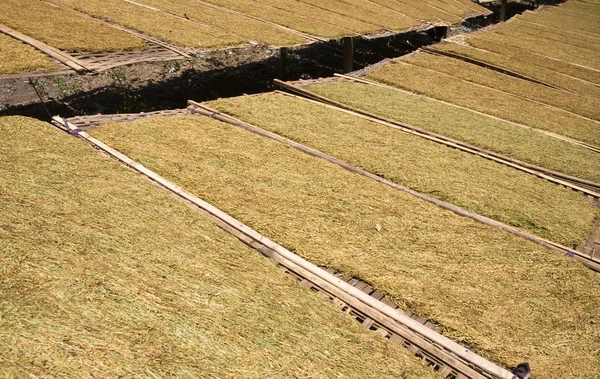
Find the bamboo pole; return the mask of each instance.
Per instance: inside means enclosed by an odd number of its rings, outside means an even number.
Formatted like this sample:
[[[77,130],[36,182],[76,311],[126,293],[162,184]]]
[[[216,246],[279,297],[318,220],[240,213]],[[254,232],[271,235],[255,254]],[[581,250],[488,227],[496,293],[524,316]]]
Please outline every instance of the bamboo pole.
[[[348,106],[344,104],[324,97],[275,79],[275,83],[281,87],[315,100],[319,103],[325,105],[329,105],[341,111],[393,128],[454,148],[497,162],[542,178],[556,184],[562,185],[574,190],[596,198],[600,198],[600,184],[530,164],[496,153],[480,148],[476,146],[410,125],[393,120]],[[591,189],[581,186],[582,185],[589,186]]]
[[[438,345],[493,376],[502,379],[512,379],[514,375],[507,370],[489,361],[457,343],[403,314],[338,278],[330,273],[298,256],[217,208],[201,199],[185,191],[180,187],[162,177],[118,151],[90,136],[85,132],[73,127],[65,120],[53,117],[55,124],[64,125],[63,129],[84,140],[159,184],[184,199],[190,202],[246,235],[275,251],[279,255],[343,292],[344,299],[351,305],[363,308],[366,306],[375,310],[395,321],[405,326],[414,332]],[[384,318],[374,315],[380,319]]]
[[[286,47],[283,47],[279,49],[280,53],[279,78],[282,80],[286,80],[287,66],[288,52]]]
[[[354,60],[354,46],[352,37],[343,37],[343,73],[353,72]]]

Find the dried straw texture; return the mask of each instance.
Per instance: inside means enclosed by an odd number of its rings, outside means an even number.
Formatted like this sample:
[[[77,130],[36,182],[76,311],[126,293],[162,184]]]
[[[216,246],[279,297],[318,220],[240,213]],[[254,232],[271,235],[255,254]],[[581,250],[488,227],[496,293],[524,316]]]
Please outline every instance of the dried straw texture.
[[[560,243],[575,246],[581,243],[594,232],[594,227],[600,218],[600,211],[579,194],[511,168],[384,126],[317,104],[279,94],[265,96],[225,99],[211,102],[210,106],[257,126],[284,136],[400,184],[437,198]]]
[[[462,18],[440,10],[418,0],[371,0],[373,2],[416,19],[429,22],[458,23],[462,22]]]
[[[467,57],[474,58],[489,64],[513,71],[520,74],[525,75],[540,81],[579,95],[600,99],[600,88],[593,83],[589,83],[545,67],[539,65],[540,62],[533,63],[528,61],[528,57],[498,53],[489,51],[479,48],[451,43],[443,43],[434,46],[436,50],[447,51]],[[468,42],[476,41],[474,38]]]
[[[472,83],[427,69],[398,61],[368,72],[368,78],[390,85],[468,108],[504,119],[533,127],[538,129],[550,131],[598,146],[600,146],[600,123],[592,120],[576,117],[562,110],[545,106],[496,90],[476,85]]]
[[[35,71],[49,71],[55,68],[52,62],[48,57],[34,49],[34,48],[8,36],[0,33],[0,74],[14,74]]]
[[[234,0],[204,0],[207,2],[230,9],[268,21],[316,36],[327,38],[336,38],[342,36],[355,34],[350,30],[325,23],[315,19],[294,14],[291,9],[279,9],[271,6],[258,3],[253,0],[242,1]]]
[[[169,12],[173,13],[220,28],[224,29],[232,33],[253,41],[264,43],[275,46],[290,46],[309,42],[300,36],[260,21],[233,14],[207,6],[201,4],[193,0],[140,0],[140,2],[160,9]]]
[[[586,49],[600,53],[600,46],[598,46],[599,39],[597,38],[588,37],[582,34],[574,34],[571,30],[551,29],[547,27],[529,22],[524,22],[520,16],[517,16],[510,19],[512,21],[503,25],[510,25],[510,30],[550,41],[555,41],[580,48]],[[494,29],[494,31],[498,31],[498,29]]]
[[[142,40],[129,34],[115,29],[39,0],[1,0],[0,5],[0,23],[54,47],[65,50],[99,52],[129,50],[140,50],[145,47]]]
[[[484,7],[470,0],[454,0],[457,2],[462,4],[462,6],[474,11],[479,14],[483,14],[491,12],[490,11]]]
[[[530,65],[535,65],[552,70],[553,74],[562,73],[571,76],[575,78],[590,82],[597,80],[597,75],[594,71],[584,67],[578,66],[565,62],[548,58],[538,54],[535,54],[525,49],[520,48],[507,45],[501,42],[499,43],[495,37],[494,33],[478,33],[467,40],[468,44],[476,48],[506,56],[517,61],[520,64],[524,64],[524,62],[530,62]],[[590,95],[598,93],[599,91],[589,91]]]
[[[309,86],[310,91],[348,105],[401,122],[409,124],[460,140],[530,163],[600,183],[600,154],[578,146],[497,120],[419,96],[402,93],[389,89],[347,81],[333,82]]]
[[[597,346],[600,335],[600,279],[578,262],[508,234],[455,214],[286,146],[235,127],[206,118],[188,117],[145,119],[125,124],[113,124],[96,129],[92,133],[157,172],[217,206],[314,263],[337,269],[365,280],[384,292],[400,305],[440,324],[449,337],[469,344],[478,352],[501,364],[511,367],[525,360],[531,362],[538,377],[596,377],[600,369]]]
[[[221,48],[241,45],[248,42],[242,38],[220,30],[194,22],[176,17],[162,12],[153,10],[121,0],[51,0],[56,3],[83,12],[96,18],[103,19],[107,16],[111,22],[133,29],[143,33],[180,46],[196,48]]]
[[[310,18],[319,22],[328,24],[349,30],[358,34],[364,34],[374,32],[382,29],[376,24],[375,24],[337,13],[333,10],[320,7],[316,7],[310,4],[305,3],[300,0],[253,0],[253,2],[282,10],[288,10],[294,14]],[[322,2],[326,4],[326,0]]]
[[[423,3],[427,4],[441,10],[462,18],[471,12],[467,10],[458,3],[451,0],[423,0]]]
[[[570,30],[574,30],[597,37],[600,36],[600,27],[596,23],[582,22],[582,16],[585,20],[587,14],[593,14],[597,15],[600,11],[597,6],[588,4],[578,3],[579,6],[587,7],[587,10],[581,10],[570,11],[569,7],[572,7],[572,4],[567,6],[563,5],[547,9],[542,12],[530,12],[524,15],[525,18],[545,25],[554,26],[560,25],[561,28],[565,28]]]
[[[402,60],[405,62],[433,70],[475,83],[510,93],[522,97],[557,107],[596,120],[600,120],[600,100],[581,96],[555,89],[526,80],[517,78],[456,59],[424,53]]]
[[[571,12],[575,12],[580,15],[584,15],[589,17],[593,17],[600,20],[600,9],[595,5],[593,1],[576,0],[578,1],[573,1],[568,4],[563,3],[561,9]]]
[[[0,167],[0,315],[0,377],[175,377],[266,378],[296,377],[433,378],[432,373],[401,347],[394,346],[364,329],[322,298],[298,285],[267,260],[148,182],[109,159],[96,154],[92,148],[40,122],[20,117],[0,119],[0,154],[3,163]]]
[[[502,47],[506,46],[516,48],[545,57],[549,57],[554,64],[554,67],[565,67],[576,65],[567,72],[566,69],[561,69],[562,72],[568,73],[575,70],[586,73],[600,68],[599,54],[595,51],[566,44],[561,42],[545,39],[541,36],[535,36],[517,31],[511,30],[510,23],[505,27],[501,26],[491,31],[480,31],[475,35],[485,41],[490,41],[502,44]],[[598,72],[594,73],[598,78]]]
[[[316,8],[337,13],[348,17],[366,22],[388,30],[399,31],[404,31],[421,26],[421,22],[399,13],[395,12],[391,12],[387,9],[376,4],[364,1],[330,0],[299,0],[299,2],[309,4]],[[375,32],[378,30],[371,30]]]

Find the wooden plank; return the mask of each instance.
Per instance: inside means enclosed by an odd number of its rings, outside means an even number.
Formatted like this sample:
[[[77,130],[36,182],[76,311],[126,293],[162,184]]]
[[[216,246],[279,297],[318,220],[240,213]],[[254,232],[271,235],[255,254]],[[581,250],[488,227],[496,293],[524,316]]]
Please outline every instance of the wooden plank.
[[[354,63],[354,46],[352,37],[343,37],[343,72],[346,73],[353,71]]]
[[[393,188],[409,194],[457,214],[505,231],[512,234],[545,247],[550,250],[556,251],[571,256],[593,270],[600,272],[600,260],[596,260],[581,252],[531,234],[489,218],[466,210],[451,204],[429,196],[397,184],[381,177],[316,150],[271,132],[266,131],[255,126],[244,122],[228,115],[223,114],[204,105],[191,101],[187,101],[198,108],[191,111],[244,129],[267,138],[282,142],[296,149],[312,156],[326,160],[347,170],[364,176]]]
[[[378,291],[374,291],[374,292],[370,294],[370,295],[378,300],[380,300],[384,298],[384,294]]]
[[[76,58],[62,51],[35,39],[32,38],[14,30],[0,23],[0,32],[1,32],[19,40],[32,46],[62,63],[70,67],[77,72],[82,72],[89,71],[85,64]]]
[[[424,326],[355,288],[331,274],[284,248],[212,205],[189,193],[133,160],[100,141],[73,127],[66,121],[54,116],[53,123],[108,154],[182,198],[192,203],[246,236],[251,238],[272,249],[279,259],[289,268],[321,287],[325,288],[343,301],[380,323],[389,327],[399,334],[408,336],[411,341],[420,341],[423,350],[430,351],[436,356],[442,356],[453,365],[461,367],[461,371],[472,373],[473,377],[482,377],[481,375],[457,359],[435,346],[436,344],[493,376],[504,379],[512,379],[513,375],[507,370],[476,354],[455,342]]]
[[[34,72],[15,74],[10,74],[0,75],[0,81],[5,80],[24,79],[31,78],[48,77],[52,76],[72,74],[74,70],[60,70],[62,71],[39,72]]]

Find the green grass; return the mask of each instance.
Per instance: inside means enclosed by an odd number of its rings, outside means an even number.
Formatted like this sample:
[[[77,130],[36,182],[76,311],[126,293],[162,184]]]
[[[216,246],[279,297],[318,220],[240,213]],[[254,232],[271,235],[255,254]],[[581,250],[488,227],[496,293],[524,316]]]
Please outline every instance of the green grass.
[[[425,129],[527,162],[592,181],[600,182],[600,155],[592,151],[545,135],[484,116],[443,104],[437,101],[380,87],[347,81],[313,85],[308,90],[323,96],[378,115]]]
[[[281,272],[275,265],[146,180],[110,159],[99,155],[90,146],[39,121],[20,117],[0,118],[0,210],[0,355],[0,376],[10,378],[33,377],[83,378],[88,377],[131,377],[308,378],[327,377],[370,378],[435,378],[432,372],[405,350],[364,329],[320,296],[307,290]]]
[[[109,18],[111,22],[133,29],[148,35],[179,46],[186,47],[211,49],[238,46],[247,43],[245,39],[226,32],[184,19],[129,3],[122,0],[52,0],[56,3],[85,13],[99,19]]]
[[[130,50],[141,50],[145,48],[141,39],[121,31],[114,29],[95,21],[49,4],[39,0],[2,0],[0,4],[0,23],[56,48],[67,50],[96,52]]]
[[[207,118],[189,116],[139,120],[135,122],[106,125],[93,131],[92,134],[189,191],[217,206],[274,240],[316,264],[338,269],[366,280],[402,306],[439,323],[448,337],[468,343],[478,352],[498,363],[511,367],[523,361],[529,361],[539,377],[552,377],[559,366],[564,377],[594,377],[600,369],[595,346],[600,334],[597,324],[600,319],[600,279],[578,262],[498,230],[457,215],[376,182],[295,150],[287,146]]]
[[[600,100],[580,96],[514,77],[457,59],[425,53],[401,60],[408,63],[430,69],[472,82],[546,104],[554,106],[596,120],[600,120]]]
[[[537,80],[579,95],[590,97],[596,99],[600,99],[600,88],[592,83],[588,83],[549,68],[539,65],[539,61],[535,63],[529,60],[530,56],[522,56],[497,53],[483,49],[451,43],[444,43],[435,45],[434,49],[442,51],[447,51],[467,57],[476,59],[495,66],[509,70],[533,78]],[[473,38],[470,43],[477,40]]]
[[[576,117],[562,110],[548,107],[492,89],[479,86],[463,80],[420,67],[398,61],[375,69],[366,74],[368,78],[396,87],[444,101],[464,107],[542,130],[546,130],[579,140],[593,145],[600,146],[600,123],[594,121]]]
[[[141,0],[142,3],[195,20],[220,28],[253,41],[264,43],[275,46],[290,46],[309,42],[307,40],[295,34],[265,23],[252,19],[233,14],[207,6],[203,5],[192,0]]]
[[[530,175],[470,154],[463,152],[338,111],[284,95],[274,94],[266,96],[223,99],[208,104],[214,108],[247,122],[304,144],[371,172],[376,173],[394,182],[474,212],[563,244],[577,246],[593,233],[594,226],[600,218],[600,211],[579,194]]]
[[[24,44],[19,41],[8,36],[0,33],[0,74],[14,74],[35,71],[49,71],[55,68],[50,58],[39,52],[32,47]]]

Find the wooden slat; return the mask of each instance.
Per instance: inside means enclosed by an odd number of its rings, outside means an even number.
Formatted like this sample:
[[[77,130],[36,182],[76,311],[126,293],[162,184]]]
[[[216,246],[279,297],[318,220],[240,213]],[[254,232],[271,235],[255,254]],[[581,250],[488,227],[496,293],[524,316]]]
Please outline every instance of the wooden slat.
[[[48,77],[52,76],[61,75],[72,74],[74,70],[62,70],[60,71],[38,72],[31,72],[15,74],[10,74],[0,75],[0,81],[5,80],[24,79],[31,78]]]
[[[88,69],[83,62],[72,56],[62,51],[14,30],[0,23],[0,32],[1,32],[19,40],[32,46],[50,56],[60,62],[70,67],[77,72],[83,72],[88,71]]]
[[[100,126],[103,124],[111,122],[127,122],[136,120],[142,118],[156,117],[180,115],[188,115],[192,113],[186,108],[178,109],[162,111],[134,113],[127,114],[105,115],[78,116],[67,119],[68,122],[78,128],[84,130],[89,130]]]

